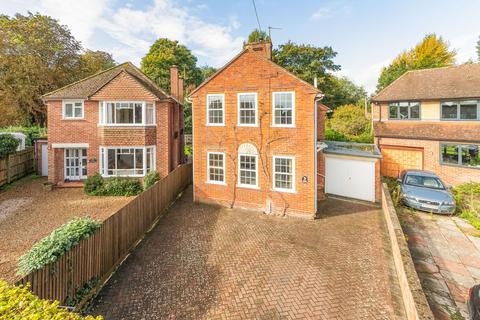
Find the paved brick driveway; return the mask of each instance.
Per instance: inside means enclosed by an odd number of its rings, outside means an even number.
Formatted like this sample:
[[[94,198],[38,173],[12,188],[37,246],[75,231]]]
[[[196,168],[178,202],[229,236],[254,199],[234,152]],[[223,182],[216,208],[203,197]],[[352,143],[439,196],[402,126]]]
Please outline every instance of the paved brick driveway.
[[[106,319],[317,319],[385,319],[402,318],[402,308],[398,296],[398,286],[394,273],[381,212],[375,207],[330,199],[322,203],[320,219],[313,221],[268,216],[257,212],[234,210],[207,205],[193,204],[190,189],[173,207],[109,281],[95,301],[90,313],[104,315]]]

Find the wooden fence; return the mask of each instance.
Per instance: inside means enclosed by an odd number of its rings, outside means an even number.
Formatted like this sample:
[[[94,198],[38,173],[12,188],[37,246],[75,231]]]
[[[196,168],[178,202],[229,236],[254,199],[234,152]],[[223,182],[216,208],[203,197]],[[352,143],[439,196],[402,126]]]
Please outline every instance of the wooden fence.
[[[15,152],[15,153],[7,156],[6,158],[0,159],[0,186],[5,184],[10,183],[34,171],[34,147],[28,147],[24,150]]]
[[[192,181],[192,164],[186,164],[178,167],[167,176],[142,193],[118,211],[103,222],[99,230],[90,237],[81,241],[78,245],[55,262],[22,278],[17,284],[23,284],[30,283],[32,291],[41,298],[63,302],[69,296],[73,296],[75,291],[94,277],[104,281],[122,261],[126,256],[138,243],[144,235],[177,197],[179,193],[187,187]]]

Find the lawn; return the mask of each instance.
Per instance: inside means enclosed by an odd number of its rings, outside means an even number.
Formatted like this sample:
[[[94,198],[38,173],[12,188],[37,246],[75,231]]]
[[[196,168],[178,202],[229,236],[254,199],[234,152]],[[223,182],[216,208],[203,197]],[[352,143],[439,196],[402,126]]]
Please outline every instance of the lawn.
[[[15,275],[17,269],[18,258],[31,248],[33,244],[50,233],[55,229],[75,217],[89,215],[95,219],[104,220],[114,213],[134,197],[95,197],[85,195],[81,188],[60,188],[49,191],[44,190],[43,184],[47,179],[34,176],[30,176],[16,182],[0,190],[0,232],[1,236],[0,247],[0,279],[12,282],[19,278]]]

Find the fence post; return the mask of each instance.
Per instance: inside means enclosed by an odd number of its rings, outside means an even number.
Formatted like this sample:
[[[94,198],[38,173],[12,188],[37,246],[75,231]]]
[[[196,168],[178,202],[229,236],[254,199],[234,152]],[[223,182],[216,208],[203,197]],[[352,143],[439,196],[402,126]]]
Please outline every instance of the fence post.
[[[8,184],[11,183],[11,165],[10,167],[11,162],[10,159],[11,155],[9,154],[8,153],[6,160],[6,168],[7,178],[7,182]]]

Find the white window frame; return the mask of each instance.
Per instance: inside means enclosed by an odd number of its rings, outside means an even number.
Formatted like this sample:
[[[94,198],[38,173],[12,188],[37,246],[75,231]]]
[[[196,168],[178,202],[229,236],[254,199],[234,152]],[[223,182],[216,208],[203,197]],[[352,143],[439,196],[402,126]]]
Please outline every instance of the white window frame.
[[[207,183],[211,184],[226,185],[226,154],[223,152],[207,152]],[[213,154],[222,155],[223,157],[223,181],[210,180],[210,155]]]
[[[277,92],[272,92],[272,122],[271,126],[274,127],[290,128],[294,128],[295,126],[295,116],[296,112],[295,111],[296,107],[295,98],[295,91],[275,91]],[[285,93],[293,95],[292,96],[292,124],[276,124],[275,121],[275,110],[276,112],[275,103],[275,95],[278,94],[287,94]]]
[[[257,92],[244,92],[240,93],[237,93],[237,124],[238,126],[247,127],[258,127],[258,96]],[[246,95],[254,95],[254,104],[255,119],[255,123],[251,124],[244,124],[240,122],[241,118],[240,113],[241,110],[240,103],[241,96],[245,96]]]
[[[152,126],[156,126],[156,106],[155,101],[142,101],[134,100],[130,101],[124,100],[107,100],[99,102],[99,126],[126,127]],[[142,119],[141,123],[107,123],[107,110],[106,105],[109,103],[142,103]],[[153,117],[154,121],[151,125],[146,123],[146,118],[147,104],[153,104]],[[135,109],[134,112],[135,114]]]
[[[206,97],[206,125],[209,126],[225,126],[225,94],[221,94],[220,93],[216,94],[207,94]],[[209,107],[209,98],[213,96],[221,96],[222,98],[222,123],[210,123],[209,120],[210,120],[209,115],[210,110]]]
[[[254,189],[259,189],[258,182],[259,184],[258,169],[258,155],[252,154],[243,153],[239,153],[238,156],[238,178],[237,185],[238,187]],[[255,159],[255,180],[256,184],[254,185],[246,184],[242,184],[241,181],[241,170],[240,160],[241,156],[245,156],[254,157]],[[246,171],[250,171],[252,170],[248,170]]]
[[[84,100],[80,100],[76,99],[78,100],[62,100],[62,119],[65,120],[81,120],[85,118],[85,113]],[[79,103],[80,101],[81,105],[82,115],[81,117],[75,117],[75,103]],[[66,104],[72,104],[72,116],[68,117],[67,115],[66,117]]]
[[[151,148],[153,153],[153,163],[150,169],[150,171],[156,170],[156,148],[155,144],[150,146],[101,146],[99,149],[99,166],[100,172],[102,177],[144,177],[147,173],[147,149]],[[143,156],[143,174],[123,175],[108,175],[108,149],[142,149],[143,151],[142,158]],[[135,168],[135,161],[134,166]]]
[[[296,175],[295,158],[294,156],[288,156],[274,155],[273,157],[272,170],[272,188],[274,191],[291,193],[295,193],[296,191],[296,182],[295,177]],[[276,177],[275,160],[277,159],[288,159],[292,160],[292,189],[280,188],[275,187]]]

